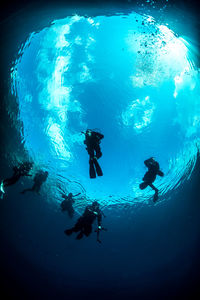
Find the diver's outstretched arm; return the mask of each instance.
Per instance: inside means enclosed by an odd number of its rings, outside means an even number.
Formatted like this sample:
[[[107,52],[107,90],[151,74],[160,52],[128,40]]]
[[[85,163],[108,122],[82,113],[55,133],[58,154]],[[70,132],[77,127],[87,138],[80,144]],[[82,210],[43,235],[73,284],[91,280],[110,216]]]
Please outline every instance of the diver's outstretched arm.
[[[19,180],[21,176],[19,175],[14,175],[10,178],[4,179],[3,182],[4,187],[5,186],[9,186],[14,184]]]
[[[95,133],[96,135],[99,139],[103,139],[104,137],[104,135],[100,133],[96,132]]]
[[[75,197],[81,194],[82,193],[78,193],[78,194],[72,196]]]
[[[105,230],[103,231],[107,231],[107,229],[103,227],[102,228],[99,224],[98,227],[95,231],[96,233],[97,231],[97,242],[101,243],[100,236],[100,231]]]
[[[101,209],[101,213],[103,217],[106,217],[103,211]]]
[[[97,235],[97,242],[101,243],[100,236],[99,238],[101,227],[99,225],[97,231],[96,229]]]

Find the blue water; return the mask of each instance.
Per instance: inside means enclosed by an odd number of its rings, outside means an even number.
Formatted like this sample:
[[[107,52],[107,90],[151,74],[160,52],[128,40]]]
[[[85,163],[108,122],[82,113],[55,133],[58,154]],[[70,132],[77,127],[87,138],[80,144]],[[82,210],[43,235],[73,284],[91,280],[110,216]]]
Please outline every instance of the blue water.
[[[50,298],[63,298],[65,288],[71,300],[73,294],[80,299],[89,295],[96,297],[120,298],[124,295],[130,299],[144,293],[143,298],[148,299],[148,291],[160,293],[158,299],[162,299],[162,286],[175,285],[180,289],[179,283],[187,279],[193,267],[192,257],[196,255],[199,234],[196,230],[198,222],[196,212],[188,198],[183,197],[185,192],[190,193],[190,178],[196,163],[200,132],[200,87],[199,74],[190,50],[190,44],[185,37],[179,36],[165,24],[159,23],[152,16],[132,13],[107,16],[87,17],[76,15],[53,21],[51,25],[38,32],[30,33],[25,44],[20,46],[18,56],[11,70],[11,89],[18,105],[18,116],[17,129],[20,134],[26,157],[34,161],[33,176],[41,168],[49,172],[49,176],[41,191],[41,195],[17,196],[18,203],[14,199],[23,188],[32,183],[31,178],[26,178],[8,190],[1,205],[4,212],[1,220],[4,230],[3,234],[10,247],[10,255],[17,254],[15,270],[19,283],[23,282],[28,290],[33,289],[35,279],[41,291]],[[102,222],[109,231],[101,233],[102,245],[96,243],[96,234],[77,242],[73,236],[67,238],[62,231],[72,226],[87,205],[95,199],[100,203],[106,216]],[[80,133],[88,128],[99,130],[105,136],[101,143],[103,155],[99,161],[105,176],[93,180],[89,179],[88,156],[83,143],[85,137]],[[152,156],[159,162],[165,177],[156,179],[155,186],[159,188],[159,201],[155,204],[152,200],[153,193],[150,188],[140,191],[139,185],[146,170],[143,161]],[[60,211],[61,195],[62,190],[66,193],[81,193],[74,205],[76,213],[72,220]],[[10,154],[10,160],[14,163],[23,161],[23,155],[17,151]],[[9,268],[14,269],[10,261]],[[21,264],[26,266],[20,270]],[[7,170],[6,176],[11,175]]]
[[[158,24],[151,16],[144,16],[133,12],[128,15],[89,17],[74,16],[52,22],[51,26],[45,28],[38,33],[32,33],[23,48],[12,72],[14,89],[19,103],[19,117],[23,124],[24,145],[34,162],[52,171],[51,184],[54,195],[57,183],[65,185],[65,178],[78,181],[87,192],[87,199],[97,198],[104,206],[121,202],[124,196],[129,203],[148,200],[151,193],[150,189],[142,192],[137,188],[145,171],[143,161],[147,158],[153,156],[159,161],[161,167],[166,175],[165,179],[158,179],[157,183],[162,195],[189,176],[195,162],[199,137],[199,75],[190,57],[187,42],[181,37],[177,37],[166,25]],[[98,128],[105,136],[102,145],[103,156],[100,162],[105,176],[92,182],[89,178],[87,154],[83,146],[84,135],[80,133],[88,128]],[[74,185],[67,189],[76,189]]]

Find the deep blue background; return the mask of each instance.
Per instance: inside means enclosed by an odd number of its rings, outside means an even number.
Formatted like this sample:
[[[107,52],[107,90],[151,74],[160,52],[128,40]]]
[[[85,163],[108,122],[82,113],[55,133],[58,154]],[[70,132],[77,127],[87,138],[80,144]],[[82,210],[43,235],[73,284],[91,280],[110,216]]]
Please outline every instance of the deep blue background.
[[[130,214],[129,209],[124,210],[121,218],[115,218],[110,211],[106,212],[107,217],[104,222],[109,225],[109,232],[103,234],[103,245],[98,245],[95,241],[95,237],[80,243],[71,239],[66,241],[63,231],[69,224],[68,219],[58,212],[56,213],[39,198],[32,196],[24,198],[17,196],[21,187],[20,183],[9,191],[7,201],[0,202],[0,248],[1,284],[0,295],[6,292],[4,299],[12,297],[23,299],[71,299],[128,299],[198,299],[199,295],[198,285],[200,273],[199,269],[200,265],[199,253],[200,247],[200,198],[199,194],[200,168],[200,160],[198,159],[195,169],[190,180],[173,195],[171,200],[160,206],[153,206],[141,208]],[[16,151],[23,151],[23,146],[19,144],[20,139],[6,111],[6,102],[8,83],[8,74],[9,64],[17,52],[18,41],[25,39],[26,33],[30,32],[40,6],[35,4],[35,18],[27,4],[24,9],[23,1],[12,6],[8,6],[3,17],[1,41],[3,62],[1,66],[1,156],[1,177],[8,177],[11,162],[6,160],[6,151],[13,151],[12,145],[16,144]],[[15,247],[15,243],[23,247],[32,254],[33,258],[32,262]],[[11,236],[13,225],[19,230],[19,235]],[[177,10],[188,4],[184,0],[184,4],[177,3]],[[43,260],[43,268],[35,262],[39,259]],[[38,28],[43,25],[48,16],[44,16]],[[6,21],[4,16],[9,17],[10,13],[17,13]],[[17,112],[17,106],[13,103],[13,111]],[[190,8],[192,17],[195,11]],[[123,227],[120,221],[123,217]],[[67,270],[74,270],[69,274]],[[24,37],[21,33],[24,28]],[[73,252],[73,258],[69,255]],[[62,269],[67,271],[63,274]],[[19,12],[18,7],[23,10]],[[34,258],[37,252],[38,257]],[[55,256],[56,252],[60,256]]]

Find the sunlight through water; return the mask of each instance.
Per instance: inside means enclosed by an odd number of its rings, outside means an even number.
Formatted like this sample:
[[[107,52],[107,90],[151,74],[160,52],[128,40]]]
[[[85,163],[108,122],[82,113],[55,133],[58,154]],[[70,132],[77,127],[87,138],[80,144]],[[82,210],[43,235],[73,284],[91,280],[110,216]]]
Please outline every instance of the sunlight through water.
[[[190,176],[196,161],[197,147],[199,140],[200,125],[199,86],[199,75],[190,55],[189,44],[183,38],[178,36],[165,25],[157,23],[152,17],[132,12],[128,15],[99,16],[93,18],[74,15],[54,22],[39,32],[32,33],[22,47],[11,71],[13,94],[16,95],[19,106],[19,117],[23,125],[22,138],[25,148],[36,165],[43,165],[49,172],[48,201],[60,201],[59,194],[61,190],[67,192],[80,192],[89,201],[96,199],[104,206],[131,203],[150,203],[153,193],[150,187],[142,191],[138,188],[146,171],[144,160],[152,156],[158,161],[166,177],[156,179],[155,186],[159,188],[161,199],[165,199],[166,193],[172,191]],[[101,145],[103,156],[98,160],[105,176],[90,180],[89,175],[88,155],[85,149],[83,131],[88,128],[95,129],[104,134]],[[77,210],[83,206],[83,200],[76,202]]]

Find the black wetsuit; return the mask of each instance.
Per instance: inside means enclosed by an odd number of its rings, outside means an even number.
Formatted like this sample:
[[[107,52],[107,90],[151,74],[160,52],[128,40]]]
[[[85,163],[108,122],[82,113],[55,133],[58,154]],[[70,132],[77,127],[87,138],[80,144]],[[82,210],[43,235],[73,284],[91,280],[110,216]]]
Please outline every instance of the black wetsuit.
[[[101,226],[102,217],[102,213],[100,209],[99,208],[95,208],[91,205],[88,205],[85,209],[84,213],[83,214],[77,221],[74,227],[65,231],[66,234],[69,235],[73,233],[74,232],[81,232],[77,235],[77,239],[81,239],[83,236],[84,233],[87,237],[91,234],[92,230],[92,225],[93,223],[97,218],[98,226]]]
[[[160,167],[159,168],[159,163],[151,159],[147,159],[149,160],[145,160],[144,163],[148,169],[148,170],[145,174],[143,178],[143,182],[144,181],[149,184],[153,183],[155,180],[157,175],[159,175],[159,171]]]
[[[158,198],[158,190],[153,184],[153,183],[155,180],[157,175],[162,176],[164,176],[164,173],[160,170],[159,163],[152,158],[149,159],[144,161],[144,163],[148,169],[148,170],[145,174],[143,178],[143,182],[140,185],[140,189],[144,189],[148,186],[150,186],[155,192],[154,200],[155,202]]]
[[[92,159],[93,159],[95,155],[98,160],[102,155],[102,153],[100,147],[100,140],[104,138],[104,135],[101,134],[97,132],[93,131],[92,131],[90,136],[87,134],[86,134],[84,143],[85,143],[87,147],[86,150],[87,150],[91,160]]]
[[[69,217],[71,217],[72,218],[74,214],[74,210],[73,205],[75,202],[75,200],[71,197],[63,195],[63,199],[64,198],[66,199],[62,201],[61,204],[61,208],[63,212],[66,211],[68,212]]]
[[[31,162],[30,164],[22,164],[21,166],[17,167],[13,167],[13,171],[14,173],[12,177],[8,178],[3,180],[3,184],[5,187],[8,186],[15,184],[20,178],[20,177],[25,176],[32,176],[28,174],[32,166]]]
[[[87,132],[86,131],[84,145],[85,143],[87,147],[86,149],[89,155],[89,170],[90,178],[96,178],[96,172],[98,176],[102,176],[103,174],[103,173],[99,164],[97,160],[98,159],[102,156],[102,153],[100,147],[100,142],[104,137],[105,136],[97,132],[91,131],[91,135],[87,134]]]
[[[34,180],[34,184],[33,184],[32,188],[25,189],[20,193],[24,194],[24,193],[29,191],[31,192],[35,192],[39,193],[41,186],[46,180],[48,176],[48,172],[39,171],[35,176],[33,180]]]

